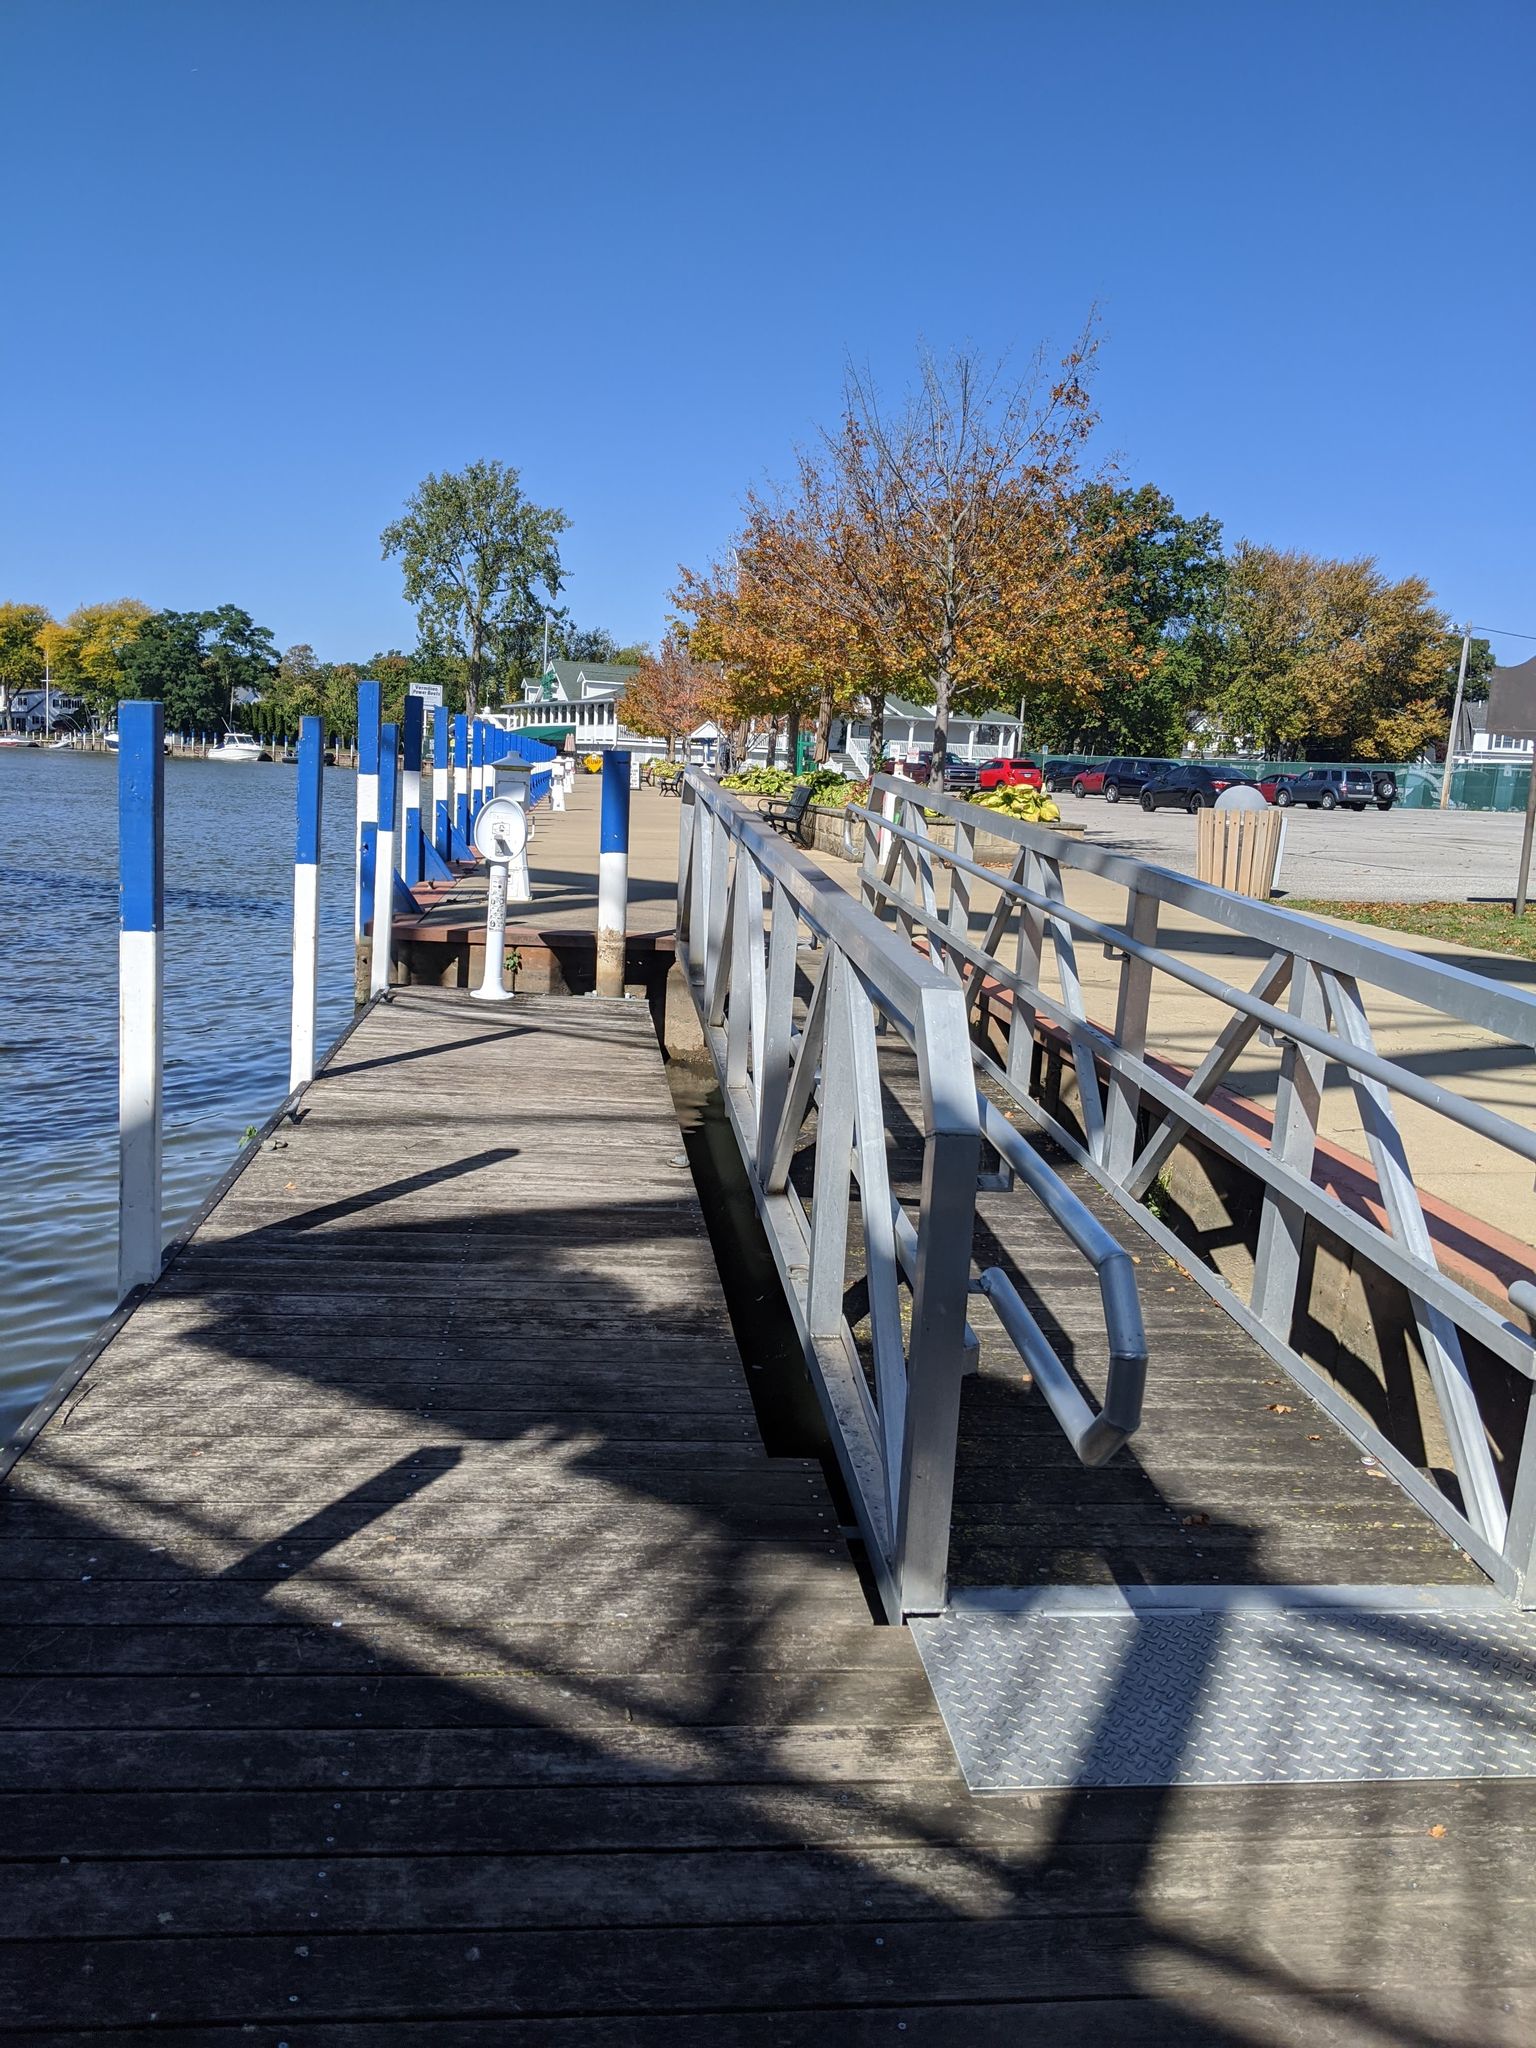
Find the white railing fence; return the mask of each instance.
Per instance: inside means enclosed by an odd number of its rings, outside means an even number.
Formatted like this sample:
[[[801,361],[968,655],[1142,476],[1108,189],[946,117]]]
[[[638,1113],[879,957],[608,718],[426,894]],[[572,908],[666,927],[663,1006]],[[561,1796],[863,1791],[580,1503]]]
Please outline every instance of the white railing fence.
[[[1110,1371],[1102,1410],[1096,1410],[1058,1357],[1009,1276],[995,1268],[971,1279],[982,1113],[968,1035],[965,996],[950,974],[890,929],[743,803],[694,770],[681,793],[678,951],[721,1082],[725,1104],[888,1613],[933,1612],[944,1603],[961,1381],[977,1342],[965,1319],[970,1292],[985,1293],[1082,1461],[1100,1463],[1138,1423],[1146,1354],[1130,1257],[1007,1125],[988,1138],[1015,1156],[1020,1178],[1097,1274],[1110,1336]],[[921,1140],[921,1176],[914,1195],[893,1172],[886,1099],[896,1058]],[[849,1319],[850,1305],[870,1330],[862,1346]]]
[[[1474,1136],[1487,1150],[1536,1164],[1536,1132],[1378,1049],[1369,1012],[1372,996],[1384,991],[1526,1051],[1536,1046],[1536,999],[1519,990],[883,775],[848,818],[865,826],[861,894],[945,975],[971,1019],[988,991],[1008,991],[1013,1001],[1000,1057],[973,1038],[970,1052],[978,1068],[1101,1182],[1200,1283],[1512,1596],[1536,1606],[1536,1400],[1512,1487],[1505,1488],[1462,1339],[1469,1337],[1521,1379],[1536,1378],[1536,1349],[1529,1332],[1440,1267],[1393,1103],[1404,1097]],[[1405,1290],[1461,1497],[1455,1502],[1294,1346],[1307,1224],[1317,1224]],[[1147,1201],[1171,1153],[1190,1134],[1255,1176],[1264,1193],[1248,1299],[1166,1225]],[[1377,1182],[1381,1220],[1348,1207],[1312,1177],[1326,1067],[1347,1076]],[[1146,1055],[1153,990],[1171,983],[1213,1000],[1225,1017],[1188,1074]],[[1260,943],[1266,957],[1251,986],[1232,984],[1158,937],[1164,908],[1191,914],[1216,931]],[[1257,1042],[1275,1046],[1278,1067],[1270,1144],[1211,1105],[1216,1091]],[[1030,1091],[1041,1022],[1057,1034],[1076,1078],[1080,1129],[1070,1128]],[[1079,946],[1101,946],[1117,963],[1113,1019],[1089,1016],[1079,966]],[[1076,873],[1124,888],[1124,917],[1105,919],[1067,901],[1066,881]],[[1012,844],[1011,866],[1000,872],[976,860],[977,832]],[[953,848],[935,843],[932,821],[953,825]],[[948,875],[943,904],[935,878]]]

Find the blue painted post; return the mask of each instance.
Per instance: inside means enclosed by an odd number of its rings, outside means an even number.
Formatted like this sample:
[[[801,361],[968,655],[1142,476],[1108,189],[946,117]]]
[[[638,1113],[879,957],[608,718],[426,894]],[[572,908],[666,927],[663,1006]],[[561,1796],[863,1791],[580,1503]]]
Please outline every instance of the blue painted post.
[[[604,752],[602,766],[601,817],[598,890],[597,989],[598,995],[622,997],[624,984],[630,797],[630,755],[628,750],[609,749]]]
[[[454,812],[454,828],[457,840],[454,852],[459,859],[473,859],[473,851],[469,844],[469,793],[470,759],[469,724],[467,714],[456,714],[453,721],[453,752],[455,785]]]
[[[372,942],[370,966],[370,994],[377,995],[389,987],[392,960],[392,931],[395,887],[394,854],[397,808],[397,762],[398,730],[393,723],[382,725],[379,744],[378,812],[372,923]]]
[[[450,716],[444,707],[440,706],[434,711],[433,740],[433,835],[438,854],[445,863],[451,858],[450,739],[451,731]]]
[[[407,887],[413,887],[424,879],[421,840],[421,774],[423,755],[424,704],[420,698],[408,695],[405,702],[402,730],[403,770],[403,829],[400,868]]]
[[[481,721],[476,719],[473,724],[471,735],[471,761],[469,826],[472,833],[475,819],[484,800],[485,756],[485,729]]]
[[[323,784],[324,733],[321,719],[313,715],[302,718],[297,750],[297,827],[295,861],[290,1077],[290,1092],[313,1080],[315,1068],[318,952],[318,893]]]
[[[355,937],[361,940],[371,916],[374,893],[375,847],[378,811],[381,686],[378,681],[364,680],[358,684],[357,703],[358,714],[356,816]]]
[[[162,1147],[164,828],[163,706],[157,701],[130,701],[118,706],[120,935],[119,942],[119,1218],[118,1279],[120,1296],[155,1280],[162,1264],[161,1164]]]

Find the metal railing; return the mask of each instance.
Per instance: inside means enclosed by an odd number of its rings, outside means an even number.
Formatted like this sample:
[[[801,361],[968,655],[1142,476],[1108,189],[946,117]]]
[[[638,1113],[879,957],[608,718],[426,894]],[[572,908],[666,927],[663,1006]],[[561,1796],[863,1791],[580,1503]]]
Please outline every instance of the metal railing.
[[[966,1323],[983,1112],[990,1138],[1098,1273],[1110,1332],[1111,1374],[1102,1414],[1081,1393],[1007,1274],[994,1267],[975,1280],[1029,1365],[1038,1387],[1085,1462],[1101,1462],[1137,1424],[1146,1357],[1131,1261],[1102,1226],[977,1092],[963,993],[948,973],[905,941],[712,778],[689,771],[681,803],[678,950],[722,1087],[726,1108],[889,1614],[937,1610],[944,1601],[961,1382],[975,1340]],[[914,1055],[922,1158],[919,1192],[904,1201],[893,1187],[880,1038],[883,1029]],[[855,1195],[864,1271],[849,1273]],[[867,1303],[869,1338],[862,1348],[848,1316]]]
[[[1536,1347],[1527,1331],[1440,1267],[1393,1104],[1401,1096],[1522,1161],[1536,1162],[1536,1133],[1377,1050],[1365,992],[1387,992],[1523,1049],[1536,1048],[1536,999],[1499,983],[883,775],[873,782],[870,807],[848,805],[847,819],[864,825],[861,894],[943,970],[972,1016],[988,986],[1013,996],[1003,1057],[973,1041],[976,1065],[1101,1182],[1312,1397],[1367,1448],[1429,1514],[1523,1605],[1536,1603],[1536,1449],[1520,1459],[1508,1503],[1461,1340],[1468,1336],[1525,1380],[1536,1376]],[[1293,1346],[1307,1224],[1317,1224],[1405,1289],[1462,1498],[1458,1505]],[[1190,1135],[1255,1175],[1264,1196],[1248,1300],[1146,1205],[1173,1150]],[[1325,1066],[1334,1063],[1348,1076],[1386,1223],[1347,1206],[1313,1178]],[[1147,1055],[1149,1008],[1155,975],[1212,1000],[1228,1014],[1187,1079]],[[1251,986],[1236,986],[1159,941],[1164,906],[1261,945],[1268,954]],[[1279,1049],[1272,1137],[1267,1145],[1213,1105],[1212,1098],[1257,1036]],[[1072,1130],[1030,1091],[1040,1019],[1059,1033],[1076,1078],[1081,1130]],[[1099,944],[1118,964],[1113,1022],[1088,1015],[1076,951],[1080,941]],[[1064,874],[1092,876],[1126,890],[1124,920],[1106,920],[1066,901]],[[1012,844],[1011,866],[1000,873],[976,860],[977,832]],[[953,848],[935,843],[929,817],[953,824]],[[934,875],[946,870],[951,889],[941,910]],[[1056,992],[1042,985],[1049,947]],[[978,884],[996,896],[988,906],[976,902]]]

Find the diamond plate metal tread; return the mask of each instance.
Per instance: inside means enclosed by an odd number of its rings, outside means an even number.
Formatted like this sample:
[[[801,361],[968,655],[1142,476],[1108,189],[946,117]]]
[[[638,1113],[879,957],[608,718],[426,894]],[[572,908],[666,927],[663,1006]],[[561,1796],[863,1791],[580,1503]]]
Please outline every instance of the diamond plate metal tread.
[[[1157,1605],[1063,1611],[1047,1600],[1020,1613],[956,1612],[912,1620],[912,1630],[968,1786],[977,1793],[1043,1788],[1263,1784],[1536,1777],[1536,1616],[1455,1596],[1445,1607],[1314,1602],[1295,1605],[1231,1604],[1195,1612]]]

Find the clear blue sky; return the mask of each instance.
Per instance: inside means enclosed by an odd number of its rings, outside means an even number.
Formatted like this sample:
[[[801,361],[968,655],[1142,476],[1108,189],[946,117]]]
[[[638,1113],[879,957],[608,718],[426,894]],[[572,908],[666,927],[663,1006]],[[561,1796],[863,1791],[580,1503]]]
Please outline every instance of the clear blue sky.
[[[413,623],[375,537],[422,474],[484,455],[516,464],[531,495],[569,511],[567,602],[623,638],[656,634],[677,562],[707,559],[728,537],[740,496],[834,413],[848,356],[899,388],[919,341],[1019,350],[1072,335],[1092,301],[1102,306],[1104,440],[1127,470],[1243,535],[1424,573],[1454,615],[1534,632],[1536,11],[1529,0],[1080,0],[998,5],[855,0],[522,6],[459,0],[0,0],[0,198],[6,287],[0,321],[0,595],[69,606],[128,593],[174,608],[234,602],[331,659],[413,642]]]

